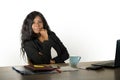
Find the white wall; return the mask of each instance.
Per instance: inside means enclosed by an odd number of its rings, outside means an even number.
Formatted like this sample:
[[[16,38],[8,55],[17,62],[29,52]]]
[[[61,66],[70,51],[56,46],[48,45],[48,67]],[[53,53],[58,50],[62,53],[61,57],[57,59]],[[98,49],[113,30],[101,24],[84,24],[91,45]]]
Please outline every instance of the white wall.
[[[66,46],[71,56],[72,55],[79,55],[82,57],[81,61],[88,61],[105,60],[114,59],[115,51],[115,44],[117,39],[120,39],[120,1],[118,0],[1,0],[0,3],[0,54],[0,66],[1,66],[22,65],[27,63],[20,57],[20,32],[23,20],[25,19],[26,15],[32,11],[36,10],[42,12],[43,14],[46,18],[51,28],[59,37]]]

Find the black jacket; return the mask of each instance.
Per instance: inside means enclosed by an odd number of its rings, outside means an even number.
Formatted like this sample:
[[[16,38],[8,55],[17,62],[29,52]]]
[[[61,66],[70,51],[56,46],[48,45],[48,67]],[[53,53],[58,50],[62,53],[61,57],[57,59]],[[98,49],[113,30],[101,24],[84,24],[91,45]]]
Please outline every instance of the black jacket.
[[[33,64],[49,64],[51,59],[54,60],[55,60],[56,63],[64,63],[65,60],[69,58],[69,56],[68,52],[66,48],[60,40],[55,34],[56,33],[52,32],[49,34],[49,40],[47,41],[45,41],[42,43],[38,41],[40,40],[36,39],[25,42],[24,47],[25,50],[29,61]],[[56,51],[58,55],[58,56],[52,59],[51,56],[52,52],[51,54],[51,47],[53,47]]]

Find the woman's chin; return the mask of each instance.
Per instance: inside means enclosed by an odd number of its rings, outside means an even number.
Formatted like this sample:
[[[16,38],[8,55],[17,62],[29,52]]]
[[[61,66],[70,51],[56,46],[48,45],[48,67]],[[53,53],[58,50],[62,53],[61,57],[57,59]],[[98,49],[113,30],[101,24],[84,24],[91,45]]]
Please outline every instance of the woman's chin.
[[[37,34],[41,34],[40,33],[39,31],[37,31],[33,33]]]

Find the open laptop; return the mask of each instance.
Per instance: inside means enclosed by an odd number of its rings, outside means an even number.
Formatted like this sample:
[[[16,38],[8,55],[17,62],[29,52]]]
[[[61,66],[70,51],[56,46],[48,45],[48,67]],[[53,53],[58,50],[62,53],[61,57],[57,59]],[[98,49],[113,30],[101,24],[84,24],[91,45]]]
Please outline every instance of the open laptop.
[[[92,65],[96,66],[100,66],[104,67],[113,68],[120,67],[120,40],[117,40],[116,45],[116,49],[115,60],[113,60],[105,61],[93,64]]]

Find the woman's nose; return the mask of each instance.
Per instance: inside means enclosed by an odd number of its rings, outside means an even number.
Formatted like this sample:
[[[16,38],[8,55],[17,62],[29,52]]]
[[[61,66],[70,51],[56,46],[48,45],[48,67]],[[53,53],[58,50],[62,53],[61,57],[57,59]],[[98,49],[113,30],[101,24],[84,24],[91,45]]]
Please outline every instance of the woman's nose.
[[[39,27],[39,24],[37,23],[34,25],[37,27]]]

